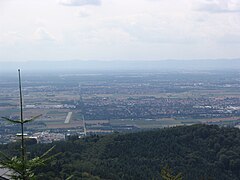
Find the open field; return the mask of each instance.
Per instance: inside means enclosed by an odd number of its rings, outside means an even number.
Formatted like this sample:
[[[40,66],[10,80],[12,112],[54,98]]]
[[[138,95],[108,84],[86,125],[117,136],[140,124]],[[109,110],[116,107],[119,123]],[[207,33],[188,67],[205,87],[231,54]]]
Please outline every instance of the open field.
[[[130,129],[159,128],[200,123],[211,123],[237,125],[239,121],[240,113],[240,85],[239,72],[228,72],[225,76],[223,72],[195,73],[181,73],[177,72],[173,73],[127,73],[91,75],[60,75],[48,77],[43,77],[31,76],[23,78],[24,110],[24,117],[29,118],[41,114],[43,115],[30,125],[27,126],[30,131],[54,129],[66,131],[79,128],[81,132],[84,128],[84,122],[82,118],[84,116],[86,129],[90,132],[107,132],[124,129]],[[17,82],[12,79],[8,81],[0,81],[0,115],[15,118],[19,118],[19,99]]]

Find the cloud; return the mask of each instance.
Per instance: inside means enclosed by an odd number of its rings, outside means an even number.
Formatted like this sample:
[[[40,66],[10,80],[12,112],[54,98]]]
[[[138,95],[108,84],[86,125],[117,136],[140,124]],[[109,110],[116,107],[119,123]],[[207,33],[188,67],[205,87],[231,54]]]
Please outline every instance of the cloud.
[[[89,17],[92,13],[92,12],[86,9],[82,9],[78,12],[77,16],[83,18]]]
[[[8,31],[10,32],[5,33],[1,36],[0,37],[0,42],[1,44],[14,45],[22,41],[23,39],[22,33],[21,35],[19,32],[12,31]]]
[[[91,30],[88,32],[83,33],[79,33],[77,38],[75,39],[81,39],[81,43],[86,44],[100,44],[104,43],[104,45],[115,45],[124,44],[130,42],[134,40],[131,36],[131,35],[124,31],[120,29],[116,28],[101,28],[99,29]]]
[[[35,31],[33,36],[35,40],[42,41],[54,41],[56,40],[54,36],[49,33],[45,28],[41,27],[40,27]]]
[[[128,33],[132,41],[137,42],[148,44],[185,44],[194,43],[196,40],[191,28],[185,20],[182,20],[183,17],[179,16],[175,17],[166,16],[162,15],[161,16],[150,13],[144,13],[139,13],[133,14],[126,16],[117,17],[113,17],[108,19],[110,21],[105,22],[105,26],[114,27],[120,29],[124,32]],[[179,22],[182,22],[181,26],[177,26]]]
[[[218,42],[226,44],[226,43],[229,44],[240,44],[240,35],[238,34],[225,34],[225,35],[219,38]]]
[[[38,27],[45,27],[46,21],[42,19],[38,18],[37,18],[35,23],[37,26]]]
[[[207,0],[204,2],[202,2],[198,4],[196,9],[199,11],[203,11],[211,13],[240,13],[240,2],[235,0]]]
[[[101,5],[101,0],[59,0],[59,4],[67,6],[80,6],[89,5],[93,5],[97,6]]]

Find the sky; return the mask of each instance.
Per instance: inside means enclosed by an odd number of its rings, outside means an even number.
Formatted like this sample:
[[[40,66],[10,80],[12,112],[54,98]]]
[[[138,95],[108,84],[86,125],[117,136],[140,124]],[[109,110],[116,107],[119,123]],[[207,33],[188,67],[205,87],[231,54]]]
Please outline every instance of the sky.
[[[108,61],[125,60],[151,60],[182,59],[207,59],[230,58],[240,58],[240,0],[0,0],[0,62],[27,61],[51,61],[74,60],[104,60]]]

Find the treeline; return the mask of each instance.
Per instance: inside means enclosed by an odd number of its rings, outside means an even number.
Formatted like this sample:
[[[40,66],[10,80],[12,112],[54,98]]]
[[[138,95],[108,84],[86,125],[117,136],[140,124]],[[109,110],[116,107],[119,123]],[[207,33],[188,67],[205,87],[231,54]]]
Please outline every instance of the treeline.
[[[93,136],[80,139],[73,137],[69,141],[55,143],[56,147],[52,153],[62,152],[56,159],[43,168],[37,169],[38,179],[54,179],[58,180],[65,179],[73,175],[72,179],[122,179],[126,180],[131,179],[161,179],[160,170],[167,165],[172,169],[174,174],[182,173],[184,179],[191,180],[195,179],[204,180],[235,180],[240,179],[240,130],[235,128],[221,128],[217,126],[197,125],[186,126],[126,134],[120,134],[116,133],[111,135],[103,136]],[[27,146],[31,156],[39,155],[49,149],[53,144],[39,144]],[[1,150],[5,149],[10,153],[14,154],[15,144],[10,144],[5,146],[1,146]]]

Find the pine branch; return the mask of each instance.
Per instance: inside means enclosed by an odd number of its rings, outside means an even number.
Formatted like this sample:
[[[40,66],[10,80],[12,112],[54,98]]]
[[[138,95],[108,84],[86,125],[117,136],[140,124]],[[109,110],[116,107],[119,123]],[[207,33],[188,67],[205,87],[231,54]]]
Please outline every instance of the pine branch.
[[[71,180],[74,176],[72,175],[65,180]]]
[[[21,120],[13,120],[9,118],[5,117],[3,117],[1,118],[11,123],[21,123]]]
[[[161,177],[165,180],[182,180],[183,178],[182,174],[180,173],[176,174],[178,175],[174,175],[173,176],[172,171],[168,166],[165,166],[161,171]]]
[[[23,122],[20,120],[15,120],[5,117],[3,117],[1,118],[11,123],[26,123],[31,122],[42,116],[42,114],[40,114],[40,115],[32,117],[31,119],[23,120]]]
[[[10,158],[4,153],[0,151],[0,157],[2,157],[7,160],[8,160],[12,159]]]
[[[41,156],[39,157],[41,158],[45,158],[45,156],[47,156],[55,147],[55,145],[48,150]]]
[[[30,119],[24,120],[23,123],[26,123],[31,122],[38,118],[42,116],[42,114],[39,115],[34,117],[33,117]]]

